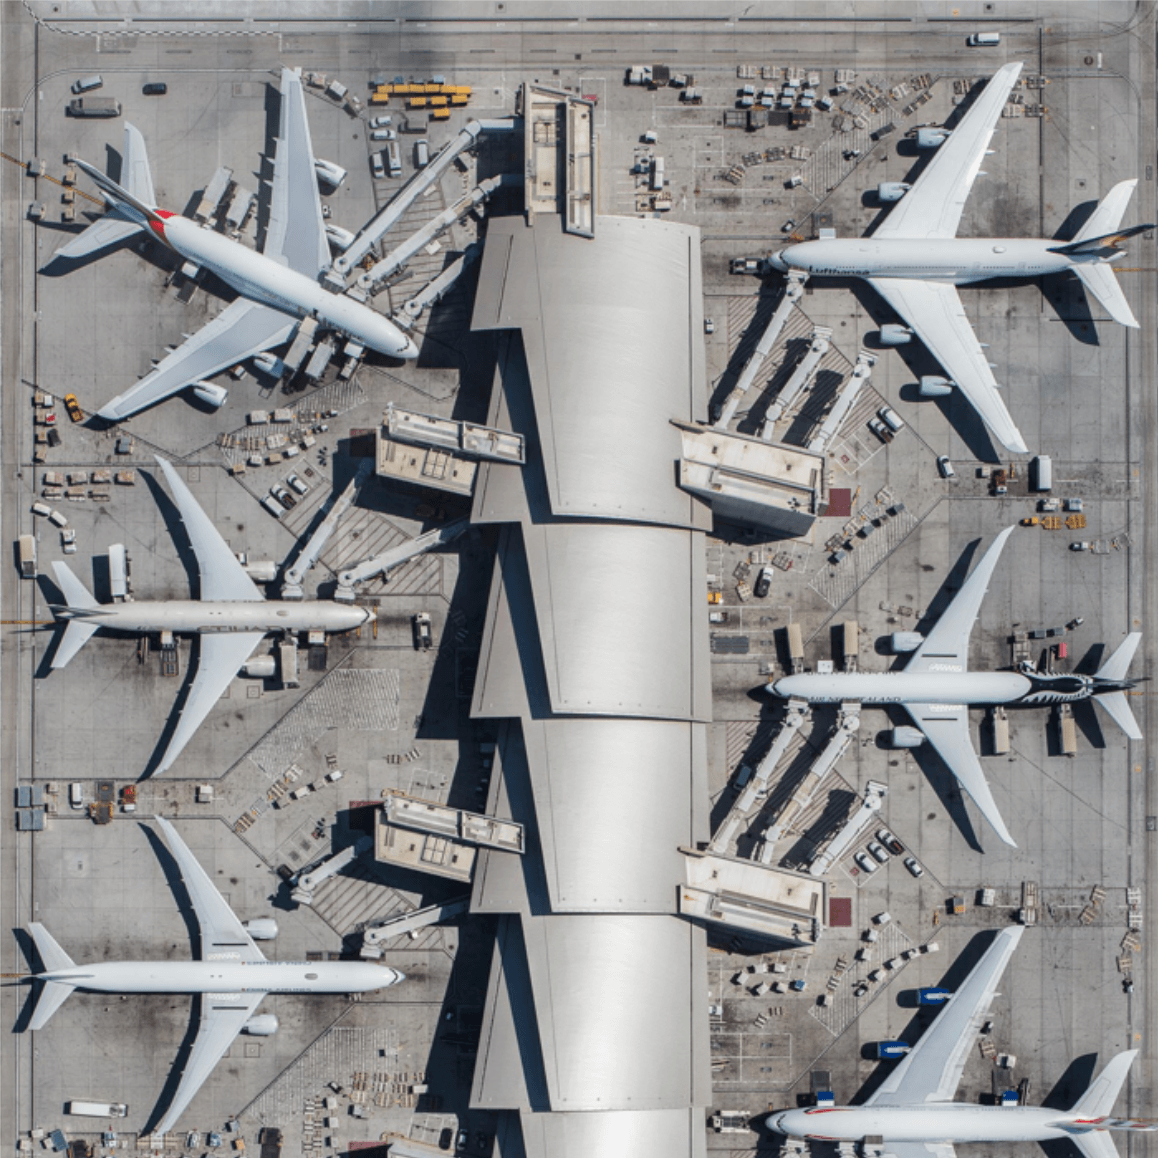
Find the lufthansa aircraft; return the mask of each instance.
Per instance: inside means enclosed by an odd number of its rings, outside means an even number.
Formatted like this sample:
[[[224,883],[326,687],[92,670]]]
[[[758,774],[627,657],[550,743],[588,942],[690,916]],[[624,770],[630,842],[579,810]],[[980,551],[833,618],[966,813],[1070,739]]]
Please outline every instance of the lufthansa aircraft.
[[[1151,1121],[1110,1117],[1137,1050],[1118,1053],[1068,1111],[1044,1107],[985,1105],[953,1101],[968,1056],[977,1041],[1002,975],[1025,927],[1003,929],[912,1050],[863,1105],[798,1109],[769,1115],[766,1121],[771,1130],[794,1139],[855,1143],[873,1135],[882,1139],[882,1151],[894,1158],[955,1158],[955,1143],[1004,1143],[1069,1139],[1085,1158],[1120,1158],[1108,1130],[1155,1130],[1158,1126]]]
[[[181,961],[100,962],[78,967],[40,923],[28,926],[44,968],[36,977],[43,987],[28,1028],[41,1031],[74,989],[120,994],[135,993],[201,994],[198,1033],[172,1101],[154,1134],[168,1134],[239,1033],[268,1037],[278,1030],[278,1018],[272,1014],[253,1016],[267,993],[358,993],[381,989],[405,980],[404,974],[376,963],[347,961],[273,962],[266,958],[169,821],[155,817],[177,863],[199,926],[199,958]],[[254,929],[263,939],[276,934],[276,925],[268,919]]]
[[[76,259],[94,254],[138,233],[150,233],[187,261],[212,272],[241,295],[125,392],[105,404],[97,415],[108,422],[120,421],[191,386],[206,404],[221,406],[226,398],[225,389],[204,381],[223,370],[288,342],[300,319],[313,315],[323,326],[346,335],[381,354],[402,359],[417,358],[417,345],[380,313],[346,295],[326,291],[317,280],[332,262],[323,220],[301,80],[296,71],[282,69],[280,123],[274,166],[269,220],[262,252],[257,252],[210,228],[156,206],[144,141],[137,128],[126,123],[121,186],[81,158],[72,159],[97,184],[109,207],[108,213],[55,253],[54,258]]]
[[[894,729],[893,744],[898,747],[915,747],[927,739],[1004,843],[1015,845],[1000,815],[970,738],[968,711],[971,705],[1044,706],[1093,698],[1132,740],[1143,739],[1124,693],[1136,685],[1125,676],[1142,635],[1131,632],[1095,675],[1041,672],[1024,668],[1016,672],[969,672],[968,667],[969,638],[982,601],[1006,540],[1015,528],[1010,527],[1001,532],[929,633],[918,645],[903,671],[875,673],[853,672],[795,674],[766,685],[772,695],[815,703],[861,702],[868,704],[895,704],[904,708],[918,729]]]
[[[1068,271],[1076,274],[1117,323],[1136,328],[1138,324],[1109,264],[1124,255],[1120,241],[1155,226],[1143,224],[1120,232],[1119,225],[1137,181],[1128,180],[1113,187],[1071,243],[1032,239],[955,237],[964,207],[992,138],[996,123],[1024,65],[1015,62],[1002,67],[942,144],[926,169],[870,238],[824,239],[789,246],[768,260],[771,267],[789,273],[864,278],[916,334],[950,379],[928,377],[919,384],[923,398],[948,395],[954,386],[963,393],[995,437],[1011,451],[1024,453],[1028,450],[1001,397],[989,361],[968,320],[955,286],[1001,278],[1024,279]],[[911,336],[898,326],[901,342]]]

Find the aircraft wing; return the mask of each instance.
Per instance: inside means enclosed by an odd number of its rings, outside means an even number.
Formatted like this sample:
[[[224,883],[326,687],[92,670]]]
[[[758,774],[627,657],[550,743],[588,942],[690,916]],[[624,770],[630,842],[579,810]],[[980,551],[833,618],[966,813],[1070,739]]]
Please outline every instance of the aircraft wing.
[[[1004,65],[987,83],[983,91],[943,143],[915,183],[873,234],[874,238],[941,239],[955,237],[965,204],[988,148],[1005,103],[1024,66],[1019,62]]]
[[[968,319],[956,288],[950,284],[923,280],[880,277],[866,279],[880,295],[911,327],[925,346],[977,412],[993,435],[1008,449],[1020,453],[1028,451],[1023,438],[1013,421],[1001,396],[987,358]]]
[[[301,77],[291,69],[282,68],[279,130],[274,159],[270,214],[262,253],[266,256],[284,261],[290,268],[311,278],[330,266],[332,260],[325,232]]]
[[[168,461],[155,456],[165,476],[174,500],[178,508],[196,558],[200,577],[200,599],[207,601],[263,601],[263,596],[211,521],[197,502],[176,470]]]
[[[904,708],[955,777],[964,791],[970,796],[999,838],[1011,847],[1017,847],[1000,814],[974,748],[969,728],[968,711],[965,705],[925,704],[906,704]]]
[[[266,959],[172,824],[158,815],[156,820],[177,863],[200,925],[201,960],[232,958],[247,962],[264,962]]]
[[[264,632],[222,633],[207,632],[199,634],[199,652],[196,672],[171,739],[155,773],[162,773],[171,766],[223,694],[240,669],[264,637]]]
[[[922,673],[932,671],[967,671],[969,639],[990,581],[1006,541],[1016,528],[1011,525],[998,535],[905,667],[906,672]]]
[[[286,343],[297,324],[297,320],[271,308],[240,297],[158,363],[152,370],[126,391],[114,398],[98,411],[98,417],[110,421],[120,421],[175,394],[193,383],[210,377],[256,354]]]
[[[265,993],[225,994],[206,993],[201,995],[201,1015],[197,1035],[174,1097],[154,1132],[154,1137],[169,1133],[263,999]]]
[[[1023,925],[1002,929],[962,984],[940,1010],[932,1025],[884,1082],[867,1100],[866,1105],[905,1106],[953,1100],[968,1054],[974,1045],[1007,964],[1024,930]],[[890,1144],[884,1149],[900,1158],[915,1158],[915,1155],[903,1155]],[[921,1144],[905,1143],[915,1148]]]

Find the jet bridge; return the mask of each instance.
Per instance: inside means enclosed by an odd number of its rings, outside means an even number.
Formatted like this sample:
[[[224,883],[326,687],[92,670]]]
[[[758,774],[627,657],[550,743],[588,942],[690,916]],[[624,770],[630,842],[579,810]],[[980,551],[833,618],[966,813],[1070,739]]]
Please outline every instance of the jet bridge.
[[[862,349],[859,353],[853,373],[845,384],[825,419],[820,429],[808,444],[808,450],[814,453],[823,454],[854,406],[862,388],[867,386],[877,360],[876,356]]]
[[[370,460],[364,460],[343,492],[334,502],[327,514],[293,564],[285,573],[281,598],[288,600],[300,600],[304,598],[303,583],[306,574],[314,565],[337,527],[338,523],[355,500],[358,491],[370,472],[372,464]]]
[[[299,904],[307,906],[312,905],[314,890],[326,880],[339,873],[356,859],[373,847],[373,840],[367,836],[359,839],[355,844],[295,875],[291,880],[293,887],[291,898]]]
[[[829,328],[817,326],[813,331],[809,348],[787,383],[767,411],[760,435],[764,442],[773,442],[775,424],[784,416],[811,385],[821,361],[830,348],[833,331]]]
[[[735,386],[729,395],[714,426],[718,430],[725,430],[737,411],[745,394],[749,391],[761,367],[776,343],[794,306],[802,297],[808,274],[794,271],[788,275],[785,292],[756,347],[745,366]]]
[[[709,842],[708,851],[714,853],[722,852],[727,849],[740,826],[757,800],[766,794],[769,780],[794,738],[811,714],[811,707],[806,701],[793,699],[788,702],[787,715],[771,746],[759,763],[755,771],[738,796],[727,816]]]
[[[413,327],[424,310],[440,301],[469,265],[473,263],[482,253],[482,243],[476,242],[468,246],[464,252],[412,298],[407,301],[392,315],[391,320],[401,328],[407,330]]]
[[[502,186],[522,183],[521,175],[503,174],[483,181],[402,243],[357,280],[358,287],[366,292],[374,292],[384,281],[397,272],[417,253],[427,246],[474,207],[485,201]]]
[[[810,768],[805,778],[772,823],[767,826],[762,835],[759,859],[764,865],[772,862],[776,845],[783,837],[791,825],[810,805],[824,780],[843,754],[858,731],[861,723],[859,702],[841,703],[837,723],[827,744]]]
[[[471,897],[467,895],[450,901],[435,904],[389,917],[364,930],[362,946],[359,955],[362,959],[380,959],[383,955],[383,943],[398,937],[415,935],[421,929],[450,920],[469,912]]]
[[[822,854],[816,857],[809,866],[809,874],[815,877],[825,876],[836,862],[856,843],[864,829],[870,825],[881,808],[884,797],[887,793],[887,785],[871,780],[866,783],[866,793],[861,805],[846,822]]]
[[[459,133],[404,185],[396,197],[363,228],[346,250],[335,259],[331,268],[331,279],[344,286],[346,277],[378,241],[396,224],[415,201],[429,188],[435,184],[458,155],[475,145],[480,135],[485,132],[512,132],[522,123],[514,119],[495,120],[471,120]]]
[[[462,518],[394,546],[339,573],[337,587],[332,597],[337,602],[354,603],[356,586],[379,575],[383,575],[410,559],[453,540],[469,528],[470,518]]]

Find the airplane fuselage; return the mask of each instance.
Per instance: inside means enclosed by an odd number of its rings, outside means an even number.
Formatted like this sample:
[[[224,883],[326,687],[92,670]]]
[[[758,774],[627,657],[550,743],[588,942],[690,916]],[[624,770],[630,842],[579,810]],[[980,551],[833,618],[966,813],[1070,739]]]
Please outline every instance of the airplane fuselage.
[[[348,335],[369,348],[391,357],[409,359],[417,356],[417,347],[401,330],[375,310],[343,294],[336,294],[323,289],[318,282],[211,229],[203,227],[188,219],[165,211],[158,211],[164,225],[153,227],[166,243],[188,260],[208,269],[243,296],[296,318],[315,316],[324,325]]]
[[[868,239],[827,239],[800,243],[781,250],[771,264],[783,270],[797,270],[816,276],[913,279],[962,285],[998,278],[1032,278],[1065,271],[1082,262],[1100,260],[1093,255],[1079,259],[1049,250],[1063,243],[1048,240],[997,238],[975,239]]]
[[[373,610],[329,601],[215,601],[176,600],[172,601],[135,601],[102,605],[90,611],[79,608],[60,608],[55,611],[59,618],[83,618],[103,629],[134,634],[144,634],[168,631],[178,634],[193,634],[235,632],[295,632],[322,630],[332,633],[355,629],[373,617]]]
[[[767,1122],[770,1128],[786,1136],[802,1139],[853,1141],[876,1135],[888,1142],[935,1142],[954,1143],[1040,1141],[1068,1137],[1084,1130],[1075,1115],[1042,1107],[1021,1107],[983,1106],[964,1103],[930,1103],[907,1106],[822,1107],[792,1110],[768,1116]]]
[[[891,703],[957,706],[963,704],[989,705],[1010,703],[1020,700],[1032,691],[1031,679],[1021,674],[1008,672],[963,672],[955,665],[946,665],[951,670],[918,673],[898,672],[869,673],[863,672],[821,674],[805,673],[784,677],[766,686],[769,691],[780,698],[795,698],[814,703],[859,702],[869,704],[887,704]]]
[[[386,987],[404,979],[404,975],[396,970],[370,962],[305,962],[214,960],[189,961],[104,962],[40,974],[41,980],[63,982],[84,990],[117,993],[343,993],[365,992]]]

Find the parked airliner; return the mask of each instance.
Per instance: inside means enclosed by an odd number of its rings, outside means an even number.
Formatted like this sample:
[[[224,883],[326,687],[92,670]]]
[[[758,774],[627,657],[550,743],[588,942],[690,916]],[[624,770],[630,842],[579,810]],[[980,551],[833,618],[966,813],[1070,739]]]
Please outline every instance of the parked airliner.
[[[140,993],[201,994],[201,1013],[196,1039],[175,1095],[154,1133],[161,1136],[170,1131],[239,1032],[264,1037],[277,1033],[278,1019],[272,1014],[253,1015],[267,993],[360,993],[381,989],[404,981],[404,974],[376,963],[351,961],[272,962],[265,958],[247,927],[240,922],[170,822],[156,816],[188,891],[200,932],[200,959],[183,961],[105,962],[77,966],[39,922],[28,926],[44,967],[36,977],[43,985],[29,1028],[41,1031],[74,989],[121,994]],[[266,919],[258,926],[265,935],[276,935],[276,924]]]
[[[971,1104],[953,1101],[967,1059],[977,1039],[1002,975],[1025,927],[1003,928],[961,986],[939,1012],[933,1025],[863,1105],[796,1109],[768,1115],[767,1126],[779,1134],[807,1141],[860,1142],[873,1136],[880,1138],[883,1152],[897,1158],[954,1158],[956,1143],[1042,1141],[1069,1138],[1087,1158],[1119,1158],[1107,1130],[1158,1130],[1154,1121],[1110,1117],[1137,1050],[1116,1054],[1069,1111],[1039,1107]]]
[[[776,697],[819,703],[895,704],[904,708],[917,728],[893,729],[893,745],[912,748],[928,740],[1004,842],[1015,845],[1000,815],[972,744],[967,709],[979,705],[1042,706],[1093,699],[1133,741],[1143,739],[1125,694],[1136,685],[1125,677],[1142,634],[1130,633],[1095,675],[1041,672],[1027,667],[1015,672],[969,672],[968,667],[969,638],[992,574],[1014,526],[1002,531],[926,637],[913,636],[915,651],[902,672],[866,672],[804,673],[786,676],[765,686]]]
[[[965,395],[995,437],[1011,451],[1026,452],[1027,447],[998,391],[990,362],[972,329],[955,286],[1002,278],[1025,279],[1066,272],[1075,273],[1116,322],[1131,327],[1139,326],[1109,264],[1125,255],[1120,242],[1155,226],[1148,224],[1120,230],[1120,223],[1138,180],[1115,184],[1071,242],[1010,238],[956,238],[963,209],[1008,97],[1022,70],[1021,62],[1001,67],[957,126],[943,138],[936,155],[871,237],[856,239],[827,238],[790,245],[768,259],[772,269],[812,276],[856,277],[866,280],[911,328],[889,326],[889,345],[903,344],[914,332],[949,377],[924,377],[919,385],[922,397],[947,396],[955,386]]]
[[[198,564],[201,596],[200,600],[132,601],[100,604],[64,562],[54,560],[53,571],[67,603],[50,607],[56,617],[66,625],[52,660],[52,669],[64,668],[98,629],[137,635],[169,632],[175,635],[194,634],[199,637],[197,671],[172,736],[156,771],[161,773],[170,767],[239,671],[244,671],[252,654],[268,633],[335,632],[354,630],[375,617],[373,609],[323,600],[291,601],[266,600],[171,464],[158,457]]]
[[[111,210],[53,256],[71,259],[89,256],[141,232],[154,237],[192,265],[212,272],[241,296],[156,365],[150,373],[99,409],[99,418],[118,422],[190,386],[204,402],[220,407],[226,399],[226,389],[204,379],[290,340],[301,318],[313,317],[324,327],[345,335],[380,354],[401,359],[417,358],[417,345],[381,313],[349,296],[323,290],[318,277],[331,266],[332,257],[325,232],[301,80],[292,69],[281,70],[281,120],[274,164],[269,221],[261,253],[215,230],[157,206],[143,138],[135,127],[126,123],[121,185],[81,158],[72,159],[97,185]]]

